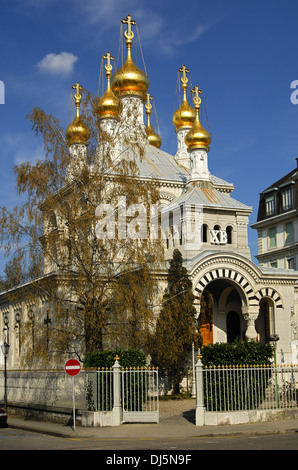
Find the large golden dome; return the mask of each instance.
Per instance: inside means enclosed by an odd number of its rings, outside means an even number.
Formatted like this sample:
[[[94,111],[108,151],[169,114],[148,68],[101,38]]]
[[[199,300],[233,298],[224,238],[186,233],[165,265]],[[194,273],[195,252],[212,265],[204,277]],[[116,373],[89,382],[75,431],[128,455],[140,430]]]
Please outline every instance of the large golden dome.
[[[90,130],[86,123],[85,123],[80,116],[79,110],[81,98],[80,90],[83,88],[77,83],[72,87],[77,90],[75,95],[74,95],[76,107],[76,116],[74,120],[67,128],[65,134],[68,146],[74,144],[87,143],[90,138]]]
[[[178,70],[182,73],[181,81],[181,85],[183,92],[183,97],[181,106],[176,110],[173,116],[173,123],[176,130],[186,128],[191,128],[195,120],[195,111],[188,103],[186,94],[187,88],[187,84],[188,80],[186,77],[186,73],[188,71],[183,64],[183,67]]]
[[[196,94],[193,100],[195,105],[194,107],[196,112],[195,121],[192,127],[185,137],[185,142],[189,150],[196,149],[204,149],[209,152],[209,148],[211,141],[211,136],[209,132],[202,126],[199,117],[199,113],[201,100],[198,95],[202,91],[199,91],[197,85],[194,90],[191,90]]]
[[[149,80],[147,75],[138,67],[134,63],[132,59],[131,52],[132,39],[135,36],[131,30],[131,24],[136,24],[131,19],[130,15],[128,15],[126,20],[121,21],[128,24],[128,30],[124,32],[126,38],[127,52],[127,56],[126,61],[123,66],[114,73],[111,80],[111,87],[113,91],[117,96],[121,97],[129,95],[134,95],[139,96],[145,101],[145,96],[149,87]]]
[[[105,92],[102,97],[99,98],[96,105],[96,113],[99,120],[106,118],[110,118],[119,119],[122,107],[122,104],[119,98],[115,95],[111,89],[111,82],[110,84],[112,66],[110,61],[114,59],[109,52],[102,58],[107,59],[107,64],[105,65],[107,81],[107,87]]]

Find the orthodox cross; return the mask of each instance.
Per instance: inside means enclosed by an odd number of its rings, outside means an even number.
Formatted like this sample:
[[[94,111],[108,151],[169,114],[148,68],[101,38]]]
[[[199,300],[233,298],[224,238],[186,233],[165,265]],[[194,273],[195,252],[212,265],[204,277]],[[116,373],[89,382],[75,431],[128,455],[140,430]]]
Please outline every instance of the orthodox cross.
[[[114,57],[110,55],[110,52],[107,52],[107,54],[103,56],[104,57],[102,58],[107,60],[107,65],[106,63],[105,68],[109,73],[112,69],[111,60],[114,60]]]
[[[201,100],[200,96],[198,95],[202,93],[202,90],[199,90],[199,89],[197,85],[190,91],[195,94],[194,99],[193,97],[193,101],[195,105],[195,107],[196,107],[200,108]]]
[[[150,104],[150,100],[154,99],[153,98],[148,92],[147,94],[147,101],[145,105],[146,110],[150,111],[152,107],[151,102]]]
[[[80,102],[82,97],[80,93],[80,92],[83,88],[82,85],[81,87],[77,81],[76,84],[71,87],[74,89],[76,89],[76,92],[74,96],[75,100],[75,104],[77,109],[77,117],[79,117],[79,110]]]
[[[111,64],[111,60],[114,60],[114,57],[109,54],[111,53],[107,52],[107,54],[103,56],[104,57],[102,58],[107,60],[106,66],[105,64],[106,73],[106,77],[109,78],[111,75],[112,66]]]
[[[179,72],[182,72],[181,82],[184,84],[187,84],[188,80],[186,76],[186,73],[189,73],[189,69],[186,69],[185,65],[183,65],[179,70]]]
[[[131,15],[127,15],[126,19],[123,19],[121,20],[123,24],[127,24],[128,26],[127,31],[124,32],[126,39],[133,39],[134,35],[134,34],[131,29],[131,25],[135,25],[136,23],[136,21],[135,20],[131,20]]]

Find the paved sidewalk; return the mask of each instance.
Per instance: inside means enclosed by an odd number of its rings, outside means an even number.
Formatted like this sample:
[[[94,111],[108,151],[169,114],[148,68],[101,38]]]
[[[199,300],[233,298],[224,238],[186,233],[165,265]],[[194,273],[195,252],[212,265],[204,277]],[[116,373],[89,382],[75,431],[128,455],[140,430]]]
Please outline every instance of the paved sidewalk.
[[[159,424],[151,423],[140,424],[136,423],[125,424],[115,427],[99,427],[93,428],[76,425],[74,432],[72,426],[41,421],[32,421],[19,418],[12,415],[8,417],[8,423],[9,427],[67,438],[102,438],[113,439],[122,438],[139,439],[150,438],[155,439],[167,437],[179,437],[184,438],[197,436],[216,437],[220,436],[245,435],[249,436],[254,435],[288,433],[298,432],[298,419],[293,419],[247,424],[215,426],[195,426],[195,400],[175,400],[166,402],[160,401],[160,420]]]

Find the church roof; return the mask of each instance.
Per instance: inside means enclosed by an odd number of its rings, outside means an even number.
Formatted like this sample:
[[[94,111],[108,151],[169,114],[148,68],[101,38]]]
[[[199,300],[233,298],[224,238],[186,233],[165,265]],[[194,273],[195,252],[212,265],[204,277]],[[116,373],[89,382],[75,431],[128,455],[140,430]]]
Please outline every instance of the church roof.
[[[240,202],[219,190],[213,187],[204,188],[204,187],[195,186],[185,192],[179,197],[174,200],[168,207],[167,205],[167,210],[172,210],[170,209],[183,204],[188,205],[195,205],[212,208],[217,208],[235,209],[248,211],[252,211],[252,208]]]
[[[161,149],[156,148],[149,144],[147,144],[145,148],[145,154],[138,163],[139,170],[142,177],[151,177],[163,180],[170,180],[183,183],[186,183],[189,170],[179,165],[176,161],[173,155],[170,154]],[[220,187],[229,192],[234,189],[234,185],[214,175],[210,175],[210,180],[213,186]]]
[[[153,177],[158,179],[169,180],[173,180],[178,182],[185,183],[186,181],[187,171],[177,164],[177,163],[172,155],[162,150],[152,146],[153,145],[148,144],[145,149],[145,153],[141,160],[138,164],[141,177]]]

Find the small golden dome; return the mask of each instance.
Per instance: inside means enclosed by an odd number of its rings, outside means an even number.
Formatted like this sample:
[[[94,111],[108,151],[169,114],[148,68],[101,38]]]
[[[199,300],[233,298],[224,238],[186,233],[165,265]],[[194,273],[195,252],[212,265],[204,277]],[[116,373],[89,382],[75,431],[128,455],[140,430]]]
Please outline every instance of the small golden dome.
[[[126,20],[121,21],[128,24],[128,30],[124,32],[126,38],[127,52],[127,56],[126,61],[120,69],[113,74],[111,81],[111,87],[113,91],[117,96],[121,97],[129,95],[133,95],[140,96],[144,100],[147,91],[149,87],[149,80],[146,74],[138,67],[133,62],[131,54],[131,47],[134,34],[131,30],[131,24],[135,24],[135,21],[132,21],[130,15],[128,15]]]
[[[67,128],[65,134],[68,146],[74,144],[87,143],[90,138],[90,130],[86,123],[81,119],[79,112],[80,103],[81,99],[81,94],[78,92],[83,89],[77,82],[72,88],[76,89],[76,94],[74,95],[76,107],[76,116],[74,120]]]
[[[157,148],[160,148],[162,142],[160,136],[154,131],[152,127],[147,125],[146,131],[149,144]]]
[[[176,110],[173,116],[173,122],[175,129],[191,128],[194,123],[195,119],[195,111],[189,104],[186,97],[187,85],[188,80],[186,77],[186,72],[190,72],[184,66],[178,70],[182,73],[181,81],[181,85],[183,92],[183,98],[181,106]]]
[[[205,149],[208,153],[211,140],[211,136],[208,131],[204,129],[200,122],[199,115],[200,106],[201,100],[198,95],[202,91],[199,91],[197,85],[192,92],[194,92],[195,96],[193,100],[195,105],[195,113],[196,111],[195,121],[192,127],[185,137],[185,142],[189,150],[196,149]]]
[[[182,104],[174,114],[173,117],[173,122],[174,126],[176,129],[187,128],[191,127],[194,123],[195,119],[195,112],[193,108],[189,105],[187,101],[186,102],[183,100]]]
[[[162,142],[160,137],[154,130],[151,125],[150,118],[152,105],[150,103],[150,99],[154,99],[149,95],[151,94],[147,93],[147,101],[145,105],[147,117],[147,124],[146,129],[147,139],[150,145],[151,145],[157,148],[160,148]]]
[[[80,117],[76,117],[72,123],[68,126],[65,133],[68,145],[83,143],[87,143],[90,138],[90,132],[89,128]]]
[[[111,89],[110,79],[112,74],[111,75],[112,66],[110,61],[115,59],[108,53],[102,58],[107,59],[107,64],[105,65],[107,81],[107,87],[105,92],[103,96],[98,99],[96,106],[96,110],[95,110],[99,120],[106,118],[110,118],[119,119],[122,107],[122,104],[119,98],[115,95]]]

